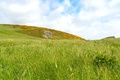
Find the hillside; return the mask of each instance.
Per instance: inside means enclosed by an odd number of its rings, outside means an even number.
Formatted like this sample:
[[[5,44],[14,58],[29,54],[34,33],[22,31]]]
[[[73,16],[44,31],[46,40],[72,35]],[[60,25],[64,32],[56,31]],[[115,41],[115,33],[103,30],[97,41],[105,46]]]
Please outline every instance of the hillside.
[[[8,31],[13,32],[10,34],[14,33],[18,33],[25,34],[30,36],[42,38],[47,39],[72,39],[83,40],[85,39],[78,36],[64,32],[56,30],[46,28],[33,26],[22,25],[18,25],[6,24],[2,24],[0,25],[0,29],[8,30],[4,32],[10,32]]]
[[[40,36],[44,33],[40,33],[41,29],[41,28],[30,26],[25,27],[17,25],[0,25],[0,80],[120,80],[120,38],[109,39],[95,40],[81,40],[81,38],[77,39],[73,38],[68,38],[70,39],[61,36],[61,32],[57,33],[58,31],[52,32],[60,36],[59,38],[53,36],[47,39],[45,37]],[[34,32],[34,30],[39,30],[38,33]],[[51,29],[47,29],[43,28],[46,30],[53,31]],[[39,32],[40,35],[38,35]]]

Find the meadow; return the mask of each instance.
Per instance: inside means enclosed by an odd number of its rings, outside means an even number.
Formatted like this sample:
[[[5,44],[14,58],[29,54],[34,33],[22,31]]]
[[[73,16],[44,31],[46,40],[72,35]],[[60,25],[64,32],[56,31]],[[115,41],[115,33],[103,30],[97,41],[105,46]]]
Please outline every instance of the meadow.
[[[113,39],[91,40],[86,40],[66,39],[45,39],[28,35],[21,33],[15,30],[20,30],[20,28],[12,28],[8,26],[2,26],[1,24],[0,29],[0,80],[120,80],[120,40],[119,38]]]

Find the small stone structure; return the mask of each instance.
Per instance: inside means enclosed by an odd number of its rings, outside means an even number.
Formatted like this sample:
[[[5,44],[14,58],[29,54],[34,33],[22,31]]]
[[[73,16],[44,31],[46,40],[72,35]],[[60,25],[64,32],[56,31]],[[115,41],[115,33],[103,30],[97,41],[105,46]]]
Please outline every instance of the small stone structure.
[[[52,36],[52,32],[48,30],[45,30],[43,36],[45,38],[50,39],[54,36]]]

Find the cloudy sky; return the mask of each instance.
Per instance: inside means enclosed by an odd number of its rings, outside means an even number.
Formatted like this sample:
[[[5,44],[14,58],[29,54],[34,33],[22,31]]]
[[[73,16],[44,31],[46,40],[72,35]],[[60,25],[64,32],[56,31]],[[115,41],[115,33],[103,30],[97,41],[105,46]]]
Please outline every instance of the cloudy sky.
[[[50,28],[63,31],[77,35],[82,37],[86,39],[100,39],[107,36],[113,36],[120,37],[120,0],[0,0],[0,23],[14,24],[24,24],[29,25],[42,26],[48,28]]]

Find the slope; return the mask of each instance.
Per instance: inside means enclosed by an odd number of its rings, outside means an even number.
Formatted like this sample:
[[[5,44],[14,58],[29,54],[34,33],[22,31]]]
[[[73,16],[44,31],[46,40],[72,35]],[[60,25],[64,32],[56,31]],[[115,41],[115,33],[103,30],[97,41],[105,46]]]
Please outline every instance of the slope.
[[[5,24],[1,24],[0,26],[1,30],[8,30],[6,31],[2,31],[0,32],[4,33],[8,35],[8,34],[10,35],[11,34],[13,33],[15,34],[15,33],[19,34],[17,33],[21,34],[19,33],[23,34],[35,37],[43,38],[48,39],[72,39],[83,40],[85,39],[78,36],[75,36],[75,35],[64,32],[63,32],[56,30],[46,28],[33,26],[19,25]],[[11,33],[9,34],[10,33],[6,33],[9,32]]]

